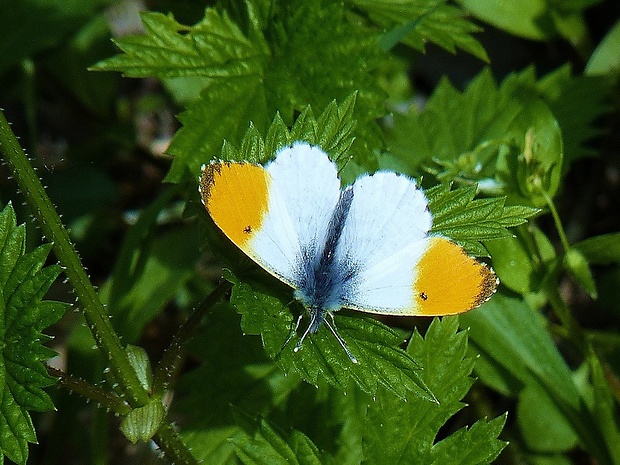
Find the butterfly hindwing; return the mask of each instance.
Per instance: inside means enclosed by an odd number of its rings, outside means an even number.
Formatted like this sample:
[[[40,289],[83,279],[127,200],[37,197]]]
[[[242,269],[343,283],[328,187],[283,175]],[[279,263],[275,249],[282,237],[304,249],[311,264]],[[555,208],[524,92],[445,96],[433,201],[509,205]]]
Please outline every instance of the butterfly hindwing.
[[[397,315],[444,315],[461,313],[479,305],[490,297],[496,288],[495,275],[489,268],[468,256],[462,248],[447,239],[428,235],[432,225],[432,219],[425,196],[410,178],[386,172],[379,172],[373,175],[361,177],[353,184],[353,200],[340,237],[335,259],[344,263],[352,263],[356,271],[349,284],[343,289],[342,306],[366,312]]]

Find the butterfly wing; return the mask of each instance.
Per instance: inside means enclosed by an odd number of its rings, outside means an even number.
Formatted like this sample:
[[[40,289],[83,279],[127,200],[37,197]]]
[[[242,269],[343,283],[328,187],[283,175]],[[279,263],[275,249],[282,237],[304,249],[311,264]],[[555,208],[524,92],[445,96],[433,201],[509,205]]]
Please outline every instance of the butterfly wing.
[[[432,219],[425,196],[412,180],[394,173],[380,172],[373,175],[360,177],[352,186],[353,198],[336,250],[335,259],[356,271],[343,289],[340,301],[343,307],[369,312],[398,315],[440,315],[457,314],[478,306],[491,296],[498,284],[494,273],[485,265],[468,256],[462,248],[445,238],[428,236],[432,223]]]
[[[297,289],[303,272],[302,261],[315,255],[324,244],[329,222],[339,198],[340,188],[336,167],[322,150],[305,143],[296,143],[277,152],[275,159],[264,167],[248,163],[217,162],[204,166],[200,180],[200,191],[202,200],[214,222],[234,244],[268,272]]]

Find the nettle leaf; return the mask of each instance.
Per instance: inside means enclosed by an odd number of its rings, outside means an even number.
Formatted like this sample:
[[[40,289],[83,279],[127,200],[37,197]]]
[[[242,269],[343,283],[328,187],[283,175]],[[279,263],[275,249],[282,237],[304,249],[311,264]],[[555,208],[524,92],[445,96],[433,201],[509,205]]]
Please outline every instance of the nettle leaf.
[[[442,177],[446,180],[450,180],[460,175],[476,180],[484,179],[493,175],[495,170],[493,160],[497,153],[498,148],[511,142],[507,134],[522,110],[522,105],[508,93],[501,91],[497,86],[489,70],[485,69],[469,84],[465,92],[460,92],[451,85],[447,79],[442,79],[425,105],[421,112],[412,107],[408,113],[394,115],[394,126],[387,131],[390,149],[407,168],[411,174],[419,173],[422,167],[433,162],[443,163],[447,173]]]
[[[43,389],[55,383],[55,379],[49,375],[43,361],[55,356],[55,352],[41,344],[48,338],[40,332],[61,318],[68,305],[64,303],[41,300],[61,271],[60,265],[43,266],[52,245],[47,244],[39,246],[29,253],[25,253],[25,225],[17,226],[14,210],[9,203],[0,214],[0,348],[0,385],[2,389],[0,405],[0,457],[5,456],[17,464],[25,464],[28,457],[28,443],[36,443],[36,436],[28,411],[48,411],[54,408],[51,399]]]
[[[223,145],[221,159],[229,161],[247,161],[259,164],[264,164],[271,160],[279,149],[291,144],[296,141],[304,141],[310,144],[320,146],[341,169],[351,157],[349,151],[354,141],[354,130],[357,124],[352,115],[358,93],[349,95],[340,106],[335,100],[329,103],[323,112],[316,119],[312,109],[309,105],[304,108],[290,129],[286,125],[278,113],[268,129],[265,141],[252,123],[244,135],[239,149],[227,141]]]
[[[232,439],[246,434],[237,421],[231,406],[256,415],[271,415],[273,411],[284,408],[292,392],[302,384],[300,377],[283,373],[265,354],[257,337],[244,337],[240,329],[240,317],[230,304],[222,302],[214,307],[200,333],[191,342],[189,348],[192,357],[201,361],[197,368],[183,375],[175,387],[179,402],[173,402],[172,409],[186,419],[181,434],[197,460],[214,464],[237,464]]]
[[[202,76],[214,79],[225,77],[235,77],[240,78],[254,74],[261,67],[262,51],[259,46],[252,44],[225,12],[220,12],[214,9],[207,9],[204,18],[193,27],[184,26],[175,21],[171,14],[167,15],[156,12],[143,12],[141,18],[146,34],[118,39],[113,42],[125,53],[105,60],[93,66],[91,70],[110,70],[121,71],[126,77],[137,77],[156,76],[161,78],[172,77]]]
[[[168,151],[176,157],[167,180],[180,180],[188,166],[187,158],[192,156],[191,171],[196,172],[201,160],[206,161],[218,150],[223,139],[240,137],[239,128],[245,128],[251,119],[259,123],[266,113],[265,100],[261,83],[264,76],[264,63],[267,58],[267,52],[261,43],[249,40],[230,17],[225,13],[209,7],[203,20],[191,27],[184,26],[176,22],[172,16],[159,13],[143,13],[141,17],[147,34],[119,39],[115,43],[124,53],[98,63],[91,69],[121,71],[125,75],[131,77],[155,76],[161,78],[206,77],[206,86],[201,95],[201,99],[178,117],[183,125],[176,135]]]
[[[327,455],[320,452],[316,445],[305,435],[299,431],[293,429],[287,436],[277,431],[263,418],[255,422],[246,421],[246,435],[234,437],[231,441],[235,448],[235,452],[241,461],[247,465],[275,465],[279,464],[286,465],[290,464],[297,465],[323,465],[332,461],[327,462]]]
[[[508,443],[497,439],[503,428],[506,420],[506,414],[489,421],[483,419],[478,421],[469,428],[462,428],[433,446],[430,455],[430,464],[435,465],[442,465],[448,463],[469,464],[474,465],[492,463]]]
[[[190,78],[201,77],[206,79],[200,98],[193,100],[188,109],[179,116],[183,126],[175,135],[168,152],[175,157],[166,181],[178,182],[185,176],[197,173],[201,164],[210,160],[218,152],[224,139],[239,140],[251,121],[262,132],[268,124],[267,117],[279,111],[285,125],[292,124],[295,113],[308,104],[321,108],[326,107],[332,99],[345,99],[355,88],[361,92],[354,112],[361,123],[359,148],[352,153],[369,164],[375,159],[368,147],[381,145],[381,137],[375,120],[383,114],[383,95],[373,74],[383,60],[375,34],[346,19],[343,6],[337,2],[324,5],[317,0],[307,1],[298,0],[285,3],[271,12],[261,14],[248,3],[247,17],[240,20],[248,24],[248,31],[243,31],[224,10],[208,8],[204,19],[193,27],[180,25],[172,17],[156,13],[144,13],[142,18],[146,31],[145,35],[119,39],[116,43],[124,53],[95,65],[94,70],[117,70],[130,77]]]
[[[424,53],[427,41],[433,43],[452,53],[459,48],[487,62],[490,60],[483,47],[471,34],[483,29],[466,19],[464,11],[455,6],[446,4],[446,0],[419,0],[413,1],[391,0],[349,0],[353,5],[367,12],[370,18],[381,27],[388,30],[381,43],[387,50],[400,41]]]
[[[273,38],[270,42],[273,58],[267,69],[265,85],[271,108],[280,112],[284,121],[290,125],[298,111],[307,105],[311,105],[315,108],[326,108],[333,99],[343,101],[355,90],[358,96],[354,110],[355,118],[358,122],[357,141],[353,148],[352,154],[358,162],[370,168],[377,164],[372,149],[383,145],[383,138],[376,120],[385,114],[385,94],[378,84],[376,73],[386,61],[387,55],[379,48],[377,31],[367,28],[357,21],[352,21],[349,13],[341,2],[325,2],[321,0],[291,0],[279,3],[280,11],[264,23],[265,36]]]
[[[440,319],[434,319],[424,338],[416,330],[406,351],[420,364],[422,379],[437,397],[439,403],[432,403],[410,397],[406,403],[386,392],[380,392],[375,401],[369,404],[366,419],[366,427],[363,438],[365,463],[374,464],[440,464],[444,463],[477,464],[491,463],[507,444],[497,439],[506,417],[499,417],[489,422],[481,419],[469,428],[463,428],[445,439],[435,442],[439,429],[455,414],[465,406],[461,401],[474,382],[470,375],[474,365],[474,358],[467,355],[467,332],[458,331],[458,319],[450,317]]]
[[[359,363],[353,363],[334,336],[323,325],[316,334],[310,334],[298,352],[293,350],[299,339],[299,334],[290,334],[295,325],[292,309],[303,312],[301,308],[286,305],[286,293],[280,298],[258,291],[248,284],[236,282],[232,292],[231,302],[242,316],[241,326],[245,334],[260,335],[266,353],[286,372],[294,372],[308,382],[315,385],[326,383],[345,393],[351,390],[351,380],[364,392],[374,396],[380,386],[401,399],[408,398],[413,393],[428,402],[434,400],[434,396],[421,379],[418,366],[412,357],[398,347],[404,340],[400,334],[370,317],[349,315],[344,311],[336,313],[335,320],[339,333]],[[237,280],[233,277],[228,277],[232,282]],[[288,302],[293,298],[289,293]]]
[[[460,245],[470,254],[474,256],[488,256],[486,249],[479,243],[482,241],[509,237],[513,235],[507,228],[517,226],[526,222],[531,217],[538,213],[538,209],[525,206],[505,206],[505,197],[474,199],[476,192],[476,187],[464,187],[451,190],[451,185],[441,184],[425,191],[433,218],[432,233],[448,237]]]

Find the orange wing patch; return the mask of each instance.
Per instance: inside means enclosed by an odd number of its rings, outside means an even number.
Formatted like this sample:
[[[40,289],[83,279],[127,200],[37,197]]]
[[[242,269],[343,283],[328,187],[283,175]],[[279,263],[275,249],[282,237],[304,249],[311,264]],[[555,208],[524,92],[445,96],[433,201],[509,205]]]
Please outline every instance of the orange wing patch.
[[[430,316],[451,315],[461,313],[477,307],[488,300],[495,292],[498,282],[495,274],[489,267],[468,256],[461,247],[445,238],[436,237],[430,239],[428,248],[418,264],[416,272],[417,277],[414,283],[414,290],[416,297],[416,301],[420,314]]]
[[[202,200],[213,220],[229,239],[243,250],[245,245],[256,231],[260,230],[263,219],[268,210],[269,192],[269,176],[265,169],[261,166],[245,163],[218,162],[203,167],[200,179],[200,192]]]

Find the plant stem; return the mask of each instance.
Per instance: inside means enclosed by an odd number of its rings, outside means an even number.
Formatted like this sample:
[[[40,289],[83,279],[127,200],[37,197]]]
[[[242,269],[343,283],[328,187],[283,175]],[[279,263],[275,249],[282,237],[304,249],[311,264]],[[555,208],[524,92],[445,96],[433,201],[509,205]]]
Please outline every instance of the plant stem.
[[[589,344],[586,337],[585,333],[573,316],[570,309],[566,304],[560,295],[556,286],[548,285],[546,291],[547,296],[555,314],[557,316],[570,339],[576,346],[584,356],[587,354]]]
[[[553,200],[550,196],[545,190],[541,188],[539,192],[543,195],[552,215],[561,242],[565,253],[570,249],[570,246],[566,235],[560,218],[557,210],[554,204]]]
[[[42,185],[39,178],[13,133],[3,113],[0,110],[0,150],[9,166],[30,209],[37,219],[43,233],[53,244],[54,251],[73,286],[88,326],[92,333],[99,349],[103,354],[124,393],[132,406],[145,405],[149,399],[126,355],[118,337],[114,331],[106,311],[89,279],[78,255],[52,203]]]
[[[172,426],[169,422],[163,422],[155,434],[154,439],[165,456],[170,462],[176,465],[198,465],[198,461],[193,457]]]
[[[73,376],[50,366],[46,366],[50,375],[59,379],[59,385],[70,391],[77,393],[104,408],[120,415],[126,415],[131,411],[131,407],[118,396],[97,386],[92,385],[80,378],[73,377]]]
[[[179,329],[166,349],[162,358],[158,364],[155,371],[152,392],[157,395],[162,394],[172,379],[175,372],[178,368],[178,363],[181,357],[180,353],[185,344],[195,333],[201,320],[213,307],[231,288],[232,284],[227,281],[223,281],[217,286],[195,310]]]

